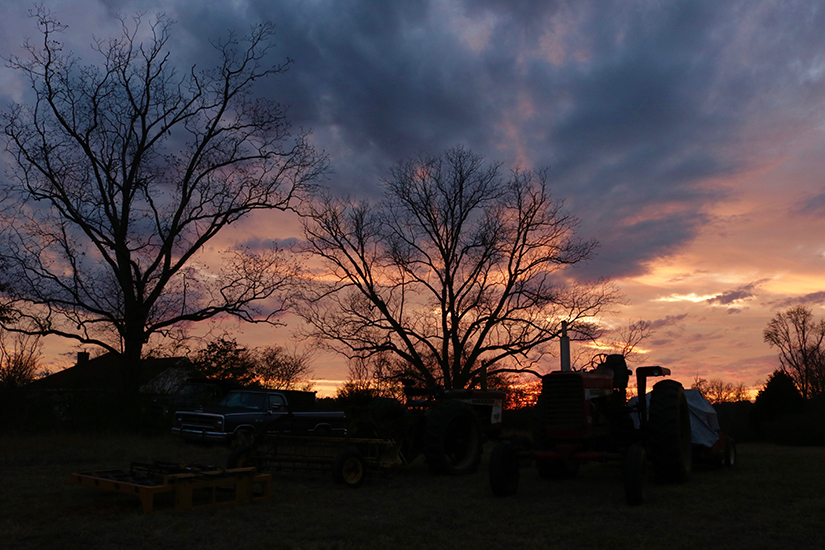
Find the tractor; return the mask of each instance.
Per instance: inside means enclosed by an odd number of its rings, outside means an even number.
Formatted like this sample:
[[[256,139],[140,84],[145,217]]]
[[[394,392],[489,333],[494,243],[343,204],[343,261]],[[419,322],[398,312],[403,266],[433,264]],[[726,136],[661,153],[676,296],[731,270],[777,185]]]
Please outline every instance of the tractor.
[[[429,468],[435,474],[460,475],[475,472],[480,464],[483,444],[486,438],[497,433],[501,427],[503,401],[505,396],[503,391],[466,389],[452,390],[413,387],[412,382],[404,380],[405,403],[392,399],[378,399],[367,405],[347,430],[352,437],[371,437],[392,440],[401,445],[400,454],[403,463],[409,463],[422,453]]]
[[[622,355],[600,355],[589,370],[574,371],[570,368],[569,342],[563,325],[562,339],[561,370],[549,373],[542,378],[542,389],[533,411],[533,439],[517,437],[497,443],[490,455],[489,478],[493,493],[498,497],[517,493],[520,466],[535,461],[539,476],[545,478],[573,478],[582,463],[594,461],[622,461],[625,497],[628,504],[639,504],[644,500],[646,469],[649,459],[657,482],[683,482],[691,471],[692,459],[691,429],[688,405],[682,385],[674,380],[662,380],[654,385],[648,403],[645,397],[648,378],[669,376],[669,369],[658,366],[645,366],[635,369],[639,399],[628,402],[627,389],[631,374]]]

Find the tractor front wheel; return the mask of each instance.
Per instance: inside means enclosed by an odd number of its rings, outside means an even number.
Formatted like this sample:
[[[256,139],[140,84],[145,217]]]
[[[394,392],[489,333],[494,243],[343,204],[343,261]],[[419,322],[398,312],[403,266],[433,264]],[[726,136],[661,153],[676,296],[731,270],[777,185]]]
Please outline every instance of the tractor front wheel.
[[[509,441],[504,441],[497,444],[493,449],[490,456],[489,469],[489,477],[490,485],[494,495],[499,497],[510,496],[517,492],[520,476],[518,450],[517,446]]]

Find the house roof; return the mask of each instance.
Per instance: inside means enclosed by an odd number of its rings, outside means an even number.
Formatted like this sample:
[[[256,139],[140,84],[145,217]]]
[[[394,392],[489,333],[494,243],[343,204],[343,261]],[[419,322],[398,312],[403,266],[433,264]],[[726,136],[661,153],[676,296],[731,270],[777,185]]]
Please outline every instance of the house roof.
[[[81,360],[74,366],[68,368],[32,382],[29,386],[34,389],[60,389],[118,391],[123,390],[126,378],[124,365],[120,355],[110,352],[93,359]],[[173,367],[180,367],[190,364],[186,358],[178,357],[156,358],[144,359],[141,364],[140,381],[141,386],[153,379],[163,372]]]

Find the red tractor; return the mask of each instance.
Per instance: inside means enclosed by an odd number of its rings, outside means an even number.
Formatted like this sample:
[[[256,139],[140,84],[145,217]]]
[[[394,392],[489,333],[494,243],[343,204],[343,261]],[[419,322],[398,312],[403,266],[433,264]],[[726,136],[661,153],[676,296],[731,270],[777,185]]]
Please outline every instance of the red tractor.
[[[545,375],[542,380],[542,390],[534,409],[533,440],[516,438],[498,443],[491,453],[489,471],[490,484],[495,496],[513,495],[518,489],[520,464],[535,461],[540,477],[563,478],[576,476],[580,464],[592,461],[622,461],[626,501],[630,504],[640,504],[644,497],[645,470],[649,458],[656,479],[667,483],[686,480],[692,464],[692,447],[689,409],[682,384],[673,380],[662,380],[653,386],[648,405],[645,397],[648,378],[670,375],[669,369],[657,366],[638,367],[636,373],[639,399],[627,402],[627,386],[631,374],[622,355],[603,355],[594,368],[588,371],[572,371],[569,366],[569,348],[564,335],[562,339],[562,370]]]

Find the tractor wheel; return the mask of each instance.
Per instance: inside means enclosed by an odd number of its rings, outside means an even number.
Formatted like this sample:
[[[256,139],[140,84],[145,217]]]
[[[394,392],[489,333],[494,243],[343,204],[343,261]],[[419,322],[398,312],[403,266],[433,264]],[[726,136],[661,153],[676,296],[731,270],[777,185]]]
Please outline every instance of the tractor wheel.
[[[424,456],[431,471],[438,474],[461,475],[476,472],[480,462],[482,449],[482,429],[478,418],[470,405],[459,401],[446,401],[427,411],[424,418],[425,423],[422,444]]]
[[[638,444],[633,444],[628,450],[624,458],[623,471],[625,498],[628,505],[638,505],[643,503],[645,498],[646,480],[646,453],[644,447]]]
[[[736,464],[737,456],[737,451],[735,442],[732,437],[726,436],[725,445],[723,464],[726,467],[731,467]]]
[[[231,451],[227,459],[227,469],[255,467],[260,471],[263,469],[260,461],[255,459],[253,453],[253,447],[249,446],[240,446]]]
[[[517,492],[519,481],[519,467],[518,448],[512,443],[508,441],[504,441],[497,444],[493,449],[490,456],[489,469],[489,477],[490,485],[494,495],[499,497],[510,496]]]
[[[650,399],[648,429],[649,444],[654,473],[657,481],[669,483],[685,481],[688,477],[692,466],[692,449],[689,411],[683,387],[679,382],[672,380],[664,380],[654,385]]]
[[[353,488],[359,487],[365,480],[367,473],[366,463],[362,455],[355,449],[348,448],[341,451],[336,455],[333,464],[333,479],[338,484],[343,484]]]

